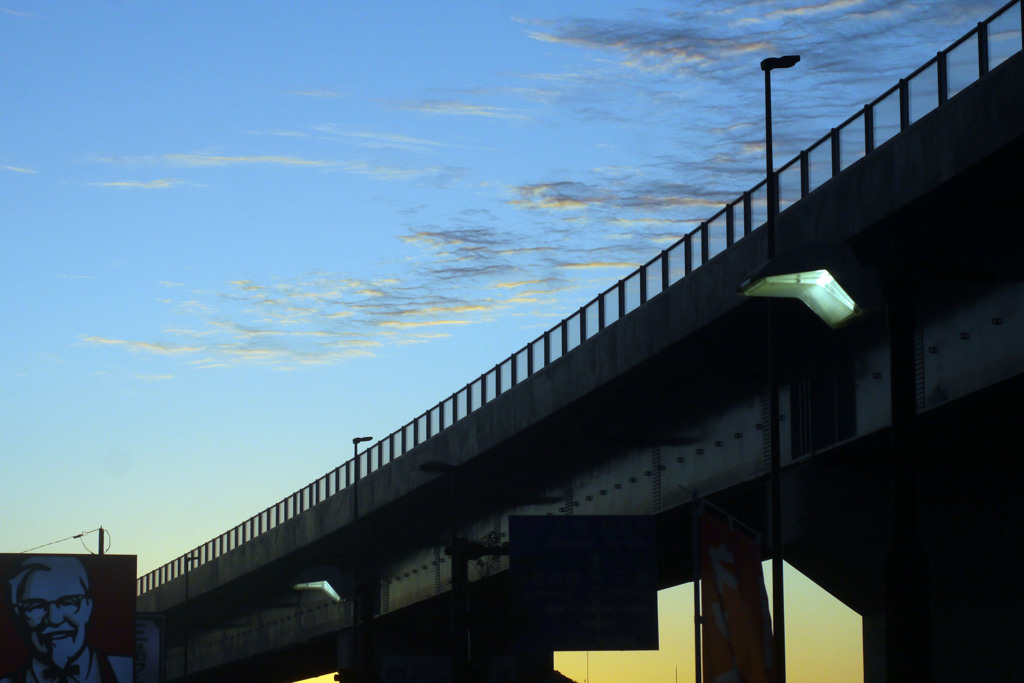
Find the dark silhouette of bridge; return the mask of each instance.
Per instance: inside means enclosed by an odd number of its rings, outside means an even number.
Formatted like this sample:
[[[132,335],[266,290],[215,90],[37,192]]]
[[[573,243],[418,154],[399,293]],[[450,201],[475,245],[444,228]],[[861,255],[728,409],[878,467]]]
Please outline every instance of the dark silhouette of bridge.
[[[828,245],[852,257],[886,297],[878,310],[839,330],[831,330],[799,303],[775,305],[769,345],[766,302],[739,297],[737,287],[767,261],[767,184],[761,182],[655,258],[466,386],[338,468],[239,525],[138,580],[138,610],[166,615],[168,680],[283,682],[332,671],[349,658],[444,656],[448,651],[451,482],[421,466],[441,462],[457,468],[458,535],[490,545],[506,540],[509,515],[652,515],[658,528],[658,583],[664,587],[691,581],[689,489],[697,489],[756,529],[767,529],[766,486],[769,459],[768,348],[779,380],[785,559],[864,617],[865,680],[886,681],[886,663],[904,658],[894,604],[907,601],[925,634],[923,658],[936,680],[1012,680],[1019,676],[1018,635],[1024,631],[1024,554],[1019,550],[1024,514],[1013,465],[1021,450],[1016,430],[1024,404],[1024,58],[1021,54],[1021,1],[1008,5],[778,170],[777,254],[808,261]],[[497,554],[471,562],[473,664],[490,668],[544,666],[545,658],[507,657],[507,557]],[[909,548],[914,575],[893,574],[893,558]],[[342,600],[294,586],[327,580]],[[907,328],[906,358],[898,358],[895,329]],[[901,389],[912,408],[892,419]],[[361,604],[373,628],[353,627]]]

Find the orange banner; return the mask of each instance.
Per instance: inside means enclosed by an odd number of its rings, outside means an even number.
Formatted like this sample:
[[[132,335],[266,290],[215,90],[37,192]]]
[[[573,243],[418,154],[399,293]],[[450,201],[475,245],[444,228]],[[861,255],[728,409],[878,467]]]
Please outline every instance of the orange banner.
[[[701,556],[701,588],[703,683],[775,683],[773,636],[757,541],[707,511],[700,516]]]

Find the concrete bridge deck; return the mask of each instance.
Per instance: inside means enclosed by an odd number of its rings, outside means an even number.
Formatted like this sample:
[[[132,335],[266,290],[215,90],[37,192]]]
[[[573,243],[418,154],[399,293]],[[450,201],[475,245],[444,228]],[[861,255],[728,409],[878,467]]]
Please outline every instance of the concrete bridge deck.
[[[649,514],[658,516],[661,585],[690,581],[687,488],[699,488],[757,528],[763,528],[767,427],[765,305],[736,296],[736,287],[767,259],[767,235],[757,229],[608,326],[450,425],[436,412],[443,429],[383,466],[369,463],[357,486],[300,491],[302,514],[243,532],[230,551],[202,549],[203,559],[188,574],[188,607],[182,561],[157,580],[140,580],[139,610],[168,616],[169,680],[181,677],[184,634],[189,634],[191,680],[285,681],[334,669],[339,632],[351,625],[351,606],[290,588],[297,580],[317,574],[340,581],[369,566],[380,587],[378,653],[443,654],[449,565],[441,549],[447,542],[448,488],[437,476],[419,471],[424,462],[440,461],[461,466],[461,534],[471,538],[501,537],[510,514]],[[1020,206],[1024,136],[1024,60],[1018,55],[779,214],[777,225],[779,254],[820,242],[845,244],[886,283],[912,284],[917,312],[919,447],[924,495],[922,535],[931,558],[936,667],[963,678],[980,657],[1007,672],[1012,635],[1022,628],[1016,580],[1024,563],[1011,546],[1024,518],[1004,462],[1024,387],[1024,227]],[[884,314],[877,314],[843,330],[830,331],[796,303],[776,322],[792,340],[781,355],[787,560],[865,617],[865,649],[876,652],[884,639],[884,560],[892,534],[889,356]],[[479,565],[478,598],[500,593],[505,559],[491,558]],[[962,587],[964,581],[984,578],[989,590],[1017,591],[1015,599],[978,600]],[[977,630],[969,652],[961,639],[970,628]]]

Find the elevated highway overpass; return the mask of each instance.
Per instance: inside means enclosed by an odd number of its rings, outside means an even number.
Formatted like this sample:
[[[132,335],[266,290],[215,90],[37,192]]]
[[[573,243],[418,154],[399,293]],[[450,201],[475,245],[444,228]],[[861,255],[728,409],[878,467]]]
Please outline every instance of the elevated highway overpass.
[[[372,585],[374,658],[448,653],[450,501],[446,479],[419,469],[429,461],[458,466],[460,536],[483,541],[506,540],[509,515],[653,515],[658,528],[660,586],[691,581],[689,494],[695,488],[757,529],[766,529],[766,483],[768,471],[768,305],[738,296],[736,287],[767,261],[764,182],[578,312],[353,460],[210,542],[139,579],[138,610],[167,616],[168,680],[182,680],[188,646],[188,678],[197,681],[288,681],[337,669],[353,633],[353,602],[292,588],[298,582],[328,578],[349,598],[356,583]],[[985,54],[993,40],[982,27],[861,111],[779,172],[782,210],[776,224],[778,255],[813,253],[819,244],[840,245],[872,273],[888,296],[912,313],[916,453],[892,449],[890,334],[885,307],[840,330],[830,330],[799,303],[774,306],[775,364],[780,381],[785,559],[864,617],[866,679],[885,680],[887,591],[885,564],[895,539],[894,514],[907,498],[919,515],[918,535],[929,569],[930,657],[936,680],[975,680],[982,661],[990,679],[1016,677],[1015,641],[1022,628],[1024,556],[1016,547],[1024,518],[1013,462],[1020,451],[1016,430],[1024,402],[1024,217],[1021,212],[1024,147],[1024,59],[1020,54],[1020,2],[1016,2],[1016,46],[1005,55]],[[474,658],[497,669],[509,634],[502,621],[508,557],[494,556],[473,563]],[[977,81],[962,88],[951,80],[945,58],[972,40],[982,66]],[[918,97],[940,78],[933,109],[922,114]],[[908,461],[917,493],[898,483]],[[882,118],[893,96],[899,104],[896,122]]]

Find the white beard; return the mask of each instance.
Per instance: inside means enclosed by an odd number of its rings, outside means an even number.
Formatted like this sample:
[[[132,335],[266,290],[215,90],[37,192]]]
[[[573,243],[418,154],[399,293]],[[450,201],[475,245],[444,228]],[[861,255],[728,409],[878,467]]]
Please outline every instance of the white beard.
[[[80,631],[75,637],[59,638],[50,641],[45,647],[50,659],[54,665],[61,668],[65,668],[71,662],[79,656],[84,648],[84,639],[83,635]]]

